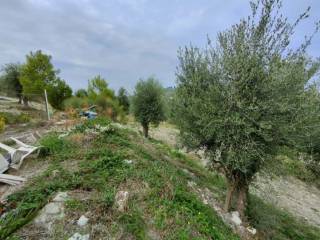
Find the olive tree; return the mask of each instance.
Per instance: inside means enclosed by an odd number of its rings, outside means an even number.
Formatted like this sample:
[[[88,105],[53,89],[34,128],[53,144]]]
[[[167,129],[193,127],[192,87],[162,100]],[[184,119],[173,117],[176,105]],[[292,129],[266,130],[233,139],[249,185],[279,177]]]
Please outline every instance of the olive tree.
[[[118,94],[117,98],[119,102],[120,106],[122,106],[123,109],[125,113],[128,113],[129,111],[130,104],[129,100],[128,93],[125,88],[121,87],[118,92]]]
[[[3,66],[2,71],[3,73],[1,77],[1,85],[7,95],[12,96],[18,97],[20,105],[22,102],[22,86],[19,81],[21,68],[21,64],[17,63],[10,63]]]
[[[141,80],[136,84],[134,94],[132,99],[133,111],[135,117],[137,121],[141,123],[143,130],[144,135],[147,139],[148,136],[149,124],[157,125],[165,119],[164,109],[162,96],[163,92],[163,89],[159,82],[152,77],[150,77],[146,80]]]
[[[218,34],[216,44],[212,43],[210,38],[205,49],[201,49],[191,46],[179,50],[179,64],[177,72],[177,82],[175,106],[175,121],[180,130],[182,141],[190,148],[196,148],[203,147],[212,167],[217,168],[225,175],[228,185],[225,203],[225,210],[229,212],[231,200],[236,199],[236,207],[242,217],[244,216],[249,186],[257,172],[276,154],[278,146],[294,144],[294,135],[298,126],[302,126],[303,116],[306,101],[305,94],[309,81],[318,71],[309,59],[304,56],[313,35],[295,49],[290,48],[290,40],[297,24],[308,16],[309,9],[302,13],[294,23],[290,24],[281,14],[281,0],[265,0],[250,2],[252,14],[227,30]]]

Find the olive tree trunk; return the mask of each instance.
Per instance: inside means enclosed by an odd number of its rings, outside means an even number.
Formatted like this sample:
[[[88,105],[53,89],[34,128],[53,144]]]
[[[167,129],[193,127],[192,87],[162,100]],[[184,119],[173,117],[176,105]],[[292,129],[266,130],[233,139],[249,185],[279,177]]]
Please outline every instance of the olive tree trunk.
[[[247,184],[243,184],[238,187],[237,210],[238,211],[240,216],[242,219],[245,218],[245,213],[247,206],[248,192],[249,188]]]
[[[233,181],[229,181],[228,184],[228,188],[225,200],[224,209],[227,212],[229,212],[231,207],[232,201],[235,197],[236,206],[236,210],[240,213],[239,214],[242,219],[245,218],[245,213],[247,205],[248,194],[249,186],[246,182],[245,182],[237,180]]]
[[[231,183],[229,183],[228,186],[228,188],[225,200],[224,210],[227,212],[229,212],[231,205],[233,196],[235,189],[235,184]]]
[[[142,124],[144,137],[147,138],[148,138],[149,134],[148,136],[149,126],[148,124]]]

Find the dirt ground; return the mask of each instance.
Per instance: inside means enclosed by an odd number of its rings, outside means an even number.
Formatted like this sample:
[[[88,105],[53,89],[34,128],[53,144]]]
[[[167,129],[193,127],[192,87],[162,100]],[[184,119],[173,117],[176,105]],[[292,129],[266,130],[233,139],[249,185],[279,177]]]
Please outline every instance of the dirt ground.
[[[265,201],[287,211],[298,218],[302,218],[307,221],[312,225],[320,227],[320,190],[316,187],[305,183],[293,177],[283,178],[278,178],[263,177],[259,176],[256,180],[251,188],[251,192],[256,195],[257,195]],[[165,142],[169,145],[173,146],[177,145],[178,130],[171,125],[167,124],[160,124],[159,128],[150,128],[150,135],[154,138]],[[198,158],[200,163],[205,166],[206,160]],[[191,155],[194,159],[194,154]]]

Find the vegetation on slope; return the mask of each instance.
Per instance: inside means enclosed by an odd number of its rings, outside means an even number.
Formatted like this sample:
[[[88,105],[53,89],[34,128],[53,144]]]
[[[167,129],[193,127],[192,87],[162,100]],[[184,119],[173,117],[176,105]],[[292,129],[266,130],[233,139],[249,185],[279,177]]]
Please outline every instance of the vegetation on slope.
[[[93,239],[97,239],[101,236],[115,236],[121,232],[124,238],[143,239],[149,239],[149,231],[153,231],[162,239],[238,239],[209,206],[204,204],[197,195],[188,189],[188,181],[193,181],[199,186],[208,188],[214,194],[215,198],[221,201],[224,197],[226,188],[225,180],[220,176],[212,172],[208,172],[186,155],[159,141],[145,139],[134,131],[120,127],[104,119],[97,119],[78,126],[69,136],[59,139],[57,134],[53,133],[45,137],[41,142],[43,149],[40,161],[48,160],[51,164],[47,171],[35,178],[21,190],[9,196],[7,207],[7,213],[0,221],[0,239],[11,238],[15,232],[33,219],[41,208],[59,191],[68,191],[79,190],[88,192],[90,197],[85,200],[71,199],[66,202],[69,214],[76,212],[80,215],[88,211],[93,213],[94,219],[90,219],[90,223],[98,223],[104,226],[103,230],[92,229]],[[305,224],[299,223],[286,213],[264,203],[255,197],[250,197],[248,215],[252,225],[258,229],[261,239],[316,239],[320,231]],[[130,192],[129,204],[125,212],[119,212],[113,207],[115,194],[120,190],[126,190]],[[54,234],[56,239],[63,239],[69,237],[68,226],[56,224]],[[97,126],[106,126],[103,131],[97,135],[92,133]],[[127,160],[132,160],[133,164],[129,164]],[[19,238],[19,230],[15,237]]]
[[[96,219],[91,220],[110,225],[109,234],[113,232],[124,231],[124,235],[136,239],[147,239],[148,230],[153,229],[164,239],[238,239],[227,226],[223,223],[212,209],[201,202],[196,195],[187,190],[188,176],[180,168],[165,160],[159,150],[154,147],[152,143],[143,144],[143,139],[134,132],[116,127],[103,120],[109,126],[108,130],[93,138],[88,139],[88,129],[92,128],[94,122],[89,122],[83,126],[78,127],[70,136],[64,139],[59,139],[55,134],[47,136],[42,142],[44,148],[42,158],[51,159],[51,167],[42,175],[33,179],[28,185],[8,198],[8,212],[0,221],[0,238],[5,239],[32,219],[43,206],[52,198],[54,193],[58,191],[81,189],[90,192],[89,204],[84,202],[77,203],[69,202],[69,206],[80,211],[84,208],[95,213]],[[123,213],[116,211],[113,207],[114,195],[117,190],[126,186],[131,194],[128,209]],[[66,162],[76,161],[79,166],[74,170],[62,167]],[[67,231],[59,232],[61,239],[66,237]],[[126,163],[125,159],[132,159],[134,163],[130,164]],[[98,119],[95,123],[103,123]],[[96,236],[102,233],[96,232]]]

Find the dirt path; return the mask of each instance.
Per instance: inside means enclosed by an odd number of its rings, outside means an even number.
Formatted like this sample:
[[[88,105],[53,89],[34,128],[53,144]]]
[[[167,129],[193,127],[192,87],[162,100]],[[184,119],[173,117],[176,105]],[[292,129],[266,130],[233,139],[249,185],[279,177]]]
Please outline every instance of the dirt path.
[[[251,188],[251,192],[257,195],[265,201],[271,204],[287,211],[298,218],[302,218],[307,221],[312,225],[320,227],[320,190],[314,186],[309,185],[293,177],[283,178],[278,178],[258,177]],[[150,131],[150,135],[155,139],[163,141],[172,146],[177,146],[177,140],[178,130],[174,128],[174,126],[167,124],[162,124],[157,128],[152,128]],[[204,166],[207,160],[198,158]]]

